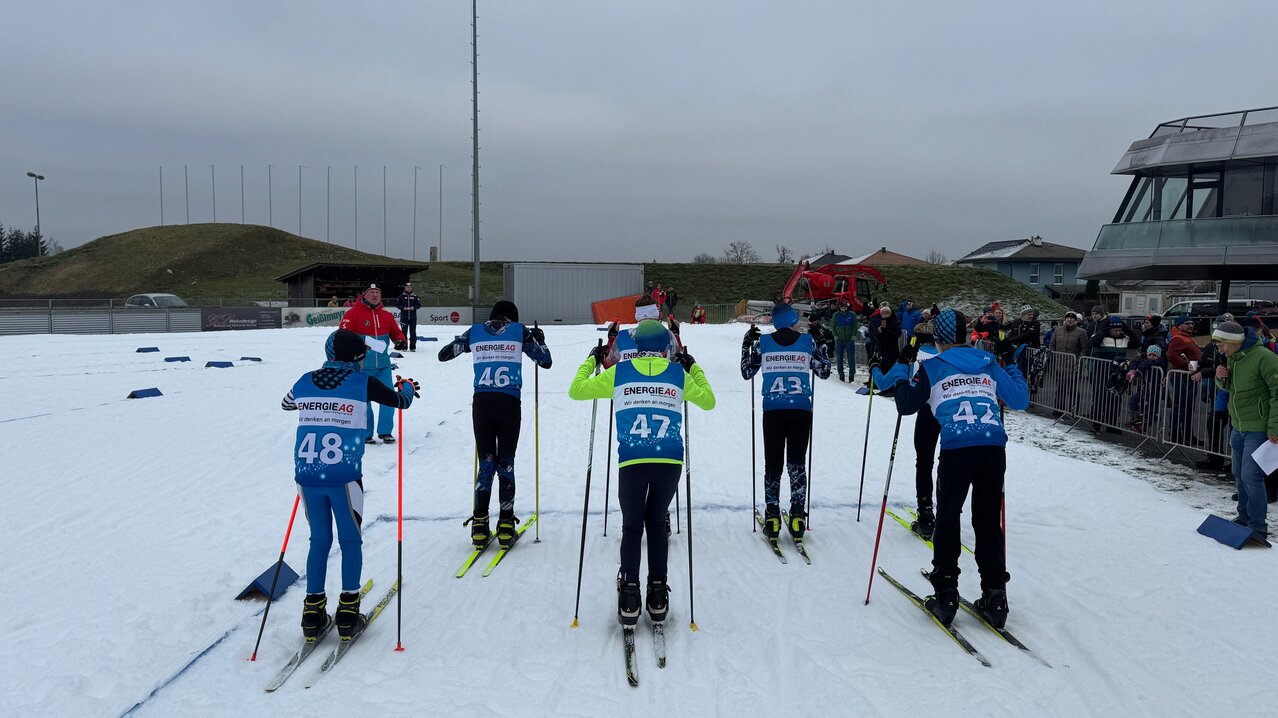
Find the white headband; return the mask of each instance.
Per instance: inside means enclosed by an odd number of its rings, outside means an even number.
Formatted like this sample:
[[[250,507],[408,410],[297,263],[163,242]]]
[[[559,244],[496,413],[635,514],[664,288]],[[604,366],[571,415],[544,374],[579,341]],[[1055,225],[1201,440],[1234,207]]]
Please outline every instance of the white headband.
[[[658,306],[654,304],[653,305],[637,306],[635,310],[636,321],[641,321],[647,319],[658,319],[660,314]]]

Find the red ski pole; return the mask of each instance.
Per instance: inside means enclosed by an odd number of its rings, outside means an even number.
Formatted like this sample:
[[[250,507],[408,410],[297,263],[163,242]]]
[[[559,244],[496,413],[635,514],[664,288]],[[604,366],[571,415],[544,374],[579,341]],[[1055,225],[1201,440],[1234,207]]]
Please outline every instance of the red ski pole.
[[[397,584],[400,588],[401,594],[397,600],[397,642],[395,652],[404,652],[401,640],[402,634],[402,588],[403,584],[402,575],[403,521],[403,408],[398,410],[398,509]]]
[[[870,597],[882,532],[892,473],[901,422],[901,414],[897,416],[886,482],[883,495],[880,515],[871,565],[865,605],[869,603]]]
[[[300,491],[295,496],[295,500],[291,512],[283,543],[267,598],[267,603],[253,652],[249,660],[256,661],[258,651],[274,596],[277,583],[283,563],[288,544],[301,496]]]

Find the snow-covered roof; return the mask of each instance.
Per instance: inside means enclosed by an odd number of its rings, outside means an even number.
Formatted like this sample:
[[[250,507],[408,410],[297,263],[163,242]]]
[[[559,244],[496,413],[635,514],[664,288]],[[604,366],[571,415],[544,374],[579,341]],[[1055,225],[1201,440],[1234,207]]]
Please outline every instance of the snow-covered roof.
[[[1039,238],[1026,238],[1024,239],[990,242],[956,261],[958,263],[1014,258],[1022,260],[1058,259],[1067,260],[1081,260],[1086,252],[1082,249],[1043,241]]]

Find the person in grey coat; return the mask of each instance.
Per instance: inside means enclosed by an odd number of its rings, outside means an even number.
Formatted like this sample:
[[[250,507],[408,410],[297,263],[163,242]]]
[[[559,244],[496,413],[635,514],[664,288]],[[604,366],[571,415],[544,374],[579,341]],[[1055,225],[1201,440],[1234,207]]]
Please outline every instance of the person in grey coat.
[[[1085,330],[1079,326],[1077,314],[1073,312],[1067,312],[1061,325],[1055,328],[1048,348],[1052,351],[1072,354],[1077,357],[1088,354],[1090,349],[1091,341]]]

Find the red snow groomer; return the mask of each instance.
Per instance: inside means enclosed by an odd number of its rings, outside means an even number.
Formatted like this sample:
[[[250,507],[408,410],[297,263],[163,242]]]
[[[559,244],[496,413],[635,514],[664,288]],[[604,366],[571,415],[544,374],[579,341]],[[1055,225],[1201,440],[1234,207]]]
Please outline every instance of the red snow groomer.
[[[871,282],[875,283],[880,291],[887,286],[887,281],[879,271],[871,266],[857,265],[828,264],[817,269],[811,269],[807,260],[801,260],[783,289],[782,300],[793,305],[799,311],[809,311],[814,308],[826,310],[841,300],[848,302],[852,310],[859,313],[870,299],[872,290]]]

